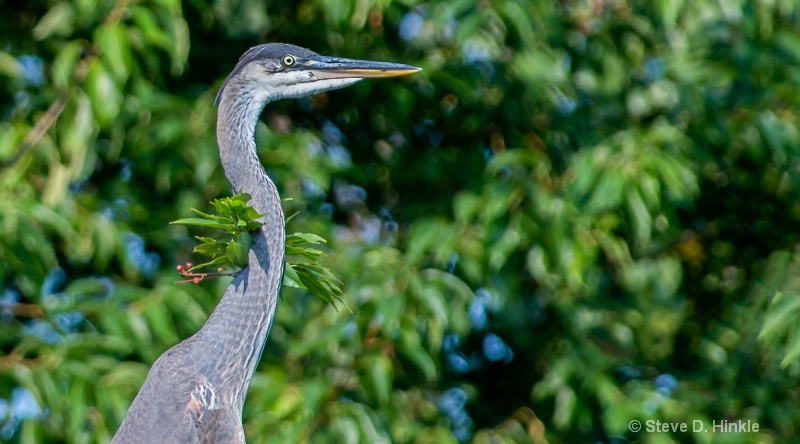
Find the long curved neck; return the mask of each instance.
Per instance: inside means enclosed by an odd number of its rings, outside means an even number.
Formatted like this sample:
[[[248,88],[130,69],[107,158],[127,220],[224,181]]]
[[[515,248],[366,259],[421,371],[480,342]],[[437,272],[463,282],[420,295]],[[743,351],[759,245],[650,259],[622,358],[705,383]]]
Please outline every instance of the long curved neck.
[[[254,131],[260,113],[267,101],[266,97],[249,96],[234,83],[225,88],[218,107],[217,136],[223,170],[235,192],[251,194],[252,199],[249,203],[257,212],[264,215],[258,220],[264,224],[258,232],[251,233],[253,240],[249,254],[249,264],[231,283],[209,319],[198,333],[198,340],[212,346],[208,351],[217,355],[215,366],[222,386],[229,386],[231,395],[238,395],[243,400],[272,324],[283,275],[285,244],[285,221],[279,196],[274,183],[269,179],[256,154]]]

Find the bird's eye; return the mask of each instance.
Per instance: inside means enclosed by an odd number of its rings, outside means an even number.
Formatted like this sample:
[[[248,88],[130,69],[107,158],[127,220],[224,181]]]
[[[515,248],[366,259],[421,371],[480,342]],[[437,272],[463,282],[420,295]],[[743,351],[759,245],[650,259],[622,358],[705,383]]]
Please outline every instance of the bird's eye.
[[[290,55],[287,55],[283,56],[282,61],[283,65],[288,66],[286,67],[294,65],[296,61],[294,56]]]

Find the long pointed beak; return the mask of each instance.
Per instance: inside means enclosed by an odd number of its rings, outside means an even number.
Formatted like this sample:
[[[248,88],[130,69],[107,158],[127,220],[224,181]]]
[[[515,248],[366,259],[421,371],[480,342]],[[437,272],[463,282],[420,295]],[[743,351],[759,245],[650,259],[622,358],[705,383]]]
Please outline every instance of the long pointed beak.
[[[309,70],[319,79],[354,78],[376,78],[402,76],[418,72],[421,68],[409,65],[396,63],[327,57],[322,56],[305,62],[305,67]]]

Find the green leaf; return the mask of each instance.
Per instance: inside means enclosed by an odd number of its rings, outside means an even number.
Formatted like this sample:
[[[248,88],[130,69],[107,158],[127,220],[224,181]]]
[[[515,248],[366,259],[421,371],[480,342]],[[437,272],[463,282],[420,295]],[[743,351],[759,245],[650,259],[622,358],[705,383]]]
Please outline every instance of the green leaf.
[[[265,216],[263,214],[259,214],[254,208],[250,207],[245,207],[242,211],[241,216],[243,219],[248,220],[254,220],[263,216]]]
[[[235,195],[229,198],[233,201],[239,201],[245,203],[249,202],[251,200],[252,196],[248,193],[241,193]]]
[[[252,232],[253,231],[260,229],[264,224],[260,222],[256,221],[248,221],[244,227],[244,231]],[[257,216],[260,217],[262,216]]]
[[[196,265],[189,270],[193,272],[201,270],[205,268],[214,267],[214,268],[222,266],[231,265],[235,265],[230,260],[228,254],[223,256],[219,256],[208,262],[203,263]]]
[[[383,355],[374,354],[364,358],[362,365],[364,372],[364,376],[363,381],[370,394],[377,400],[379,405],[384,405],[388,403],[391,395],[393,379],[393,370],[391,362],[387,357]]]
[[[75,13],[73,7],[69,2],[63,1],[54,4],[48,11],[39,21],[37,25],[33,28],[33,35],[35,39],[40,41],[48,38],[54,35],[65,36],[70,35],[73,31],[75,19]]]
[[[214,228],[222,228],[226,225],[216,220],[212,220],[196,218],[185,218],[170,222],[170,224],[180,224],[189,225],[202,226]]]
[[[100,126],[105,127],[109,126],[119,116],[124,97],[114,81],[114,77],[105,69],[101,63],[92,64],[87,77],[85,90],[91,101],[95,116]]]
[[[126,27],[117,23],[113,23],[105,25],[97,30],[95,35],[95,39],[101,48],[100,55],[117,81],[118,85],[122,85],[128,80],[131,63],[131,53],[127,38]]]
[[[482,207],[482,201],[479,196],[469,192],[461,192],[455,196],[453,206],[454,215],[457,221],[465,223],[471,221]]]
[[[781,362],[781,367],[786,368],[800,357],[800,325],[795,325],[793,329],[788,332],[788,339],[785,352],[784,353],[784,357]],[[797,317],[795,321],[797,324]]]
[[[307,287],[303,285],[297,273],[294,268],[291,264],[287,263],[284,272],[283,285],[295,288],[306,289]]]
[[[341,288],[343,284],[326,268],[315,264],[292,264],[293,268],[296,272],[300,283],[304,286],[313,294],[328,302],[335,306],[335,302],[343,302],[343,292]]]
[[[426,351],[420,342],[419,335],[405,325],[400,336],[398,351],[408,359],[412,365],[416,367],[423,377],[424,381],[431,381],[435,380],[437,373],[436,365],[432,357]]]
[[[201,244],[194,247],[193,252],[207,256],[214,257],[225,252],[226,246],[225,244],[212,240],[212,242],[206,242]]]
[[[242,232],[236,237],[236,241],[247,251],[249,251],[250,247],[252,243],[252,238],[249,233],[245,231],[246,232]]]
[[[314,234],[308,233],[294,233],[286,236],[286,245],[291,245],[303,243],[313,243],[311,244],[327,243],[326,239]]]
[[[70,83],[73,78],[75,72],[75,68],[81,57],[84,47],[78,42],[73,41],[64,44],[60,47],[52,68],[52,80],[54,85],[58,88],[66,88]]]
[[[287,217],[286,216],[285,223],[288,225],[289,222],[296,216],[301,213],[298,211],[291,215]]]
[[[233,212],[232,211],[232,205],[235,201],[232,199],[216,199],[212,202],[218,214],[225,216],[231,216]]]
[[[300,256],[310,261],[315,261],[319,257],[325,255],[322,251],[312,248],[304,248],[293,246],[286,246],[286,256]]]
[[[205,219],[210,219],[215,220],[216,218],[216,216],[210,215],[203,212],[194,208],[191,208],[191,212],[192,211],[201,216]]]
[[[231,240],[227,247],[226,252],[228,259],[235,265],[242,268],[246,267],[248,262],[248,255],[247,257],[248,250],[246,249],[240,244],[234,240]]]

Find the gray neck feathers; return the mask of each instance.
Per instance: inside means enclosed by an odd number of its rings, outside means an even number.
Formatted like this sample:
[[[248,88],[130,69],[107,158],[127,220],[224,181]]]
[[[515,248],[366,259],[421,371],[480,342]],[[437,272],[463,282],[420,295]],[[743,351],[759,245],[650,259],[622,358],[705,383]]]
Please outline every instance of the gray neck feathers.
[[[256,154],[254,131],[258,118],[269,97],[251,94],[232,78],[222,94],[218,109],[217,136],[223,170],[235,192],[251,194],[252,200],[248,203],[258,212],[265,215],[259,219],[264,224],[258,232],[251,233],[253,241],[249,254],[249,264],[231,283],[212,314],[197,335],[197,341],[205,343],[206,350],[217,353],[218,358],[211,363],[217,371],[205,374],[222,375],[217,383],[235,400],[237,394],[242,401],[259,360],[273,319],[283,274],[285,243],[285,223],[279,196],[274,183],[269,179]]]
[[[246,192],[241,188],[253,187],[257,184],[252,182],[253,177],[247,177],[248,173],[252,173],[252,167],[249,163],[255,162],[256,169],[265,174],[256,155],[256,147],[254,139],[254,133],[258,118],[266,103],[266,98],[254,96],[235,82],[231,82],[222,94],[218,109],[217,136],[223,169],[227,178],[236,192]],[[243,166],[242,162],[249,162]]]

